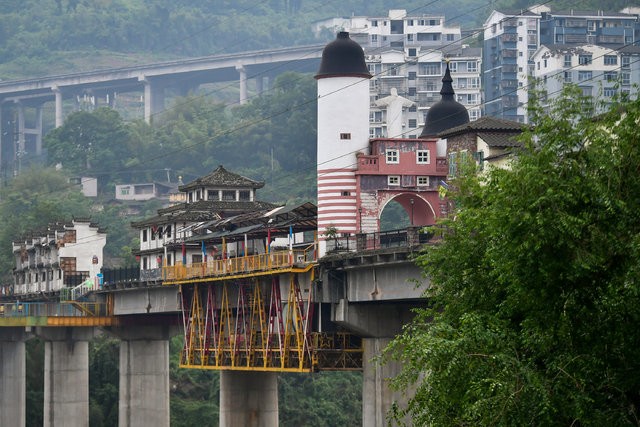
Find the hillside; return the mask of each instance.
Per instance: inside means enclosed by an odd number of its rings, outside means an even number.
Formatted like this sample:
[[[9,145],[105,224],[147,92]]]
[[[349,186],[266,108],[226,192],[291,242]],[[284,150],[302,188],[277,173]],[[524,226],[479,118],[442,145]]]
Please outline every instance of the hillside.
[[[459,23],[464,26],[478,25],[489,12],[489,5],[483,0],[463,0],[458,3],[387,0],[368,1],[358,0],[314,2],[302,0],[271,0],[259,3],[247,0],[175,0],[26,0],[19,2],[12,0],[0,0],[0,79],[14,79],[139,64],[162,60],[315,43],[328,40],[332,35],[324,34],[316,38],[311,30],[313,22],[333,17],[357,15],[387,15],[389,9],[402,8],[415,15],[445,13],[449,24]]]

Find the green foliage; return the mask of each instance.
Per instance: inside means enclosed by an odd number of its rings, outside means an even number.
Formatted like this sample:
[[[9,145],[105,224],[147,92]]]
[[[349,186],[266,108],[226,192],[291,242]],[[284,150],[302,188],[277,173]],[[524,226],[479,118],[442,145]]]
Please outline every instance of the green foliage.
[[[29,340],[25,342],[26,359],[26,425],[30,426],[43,425],[44,383],[44,341],[38,338]]]
[[[570,88],[559,103],[544,114],[534,108],[535,129],[525,135],[526,146],[509,170],[492,170],[485,179],[469,173],[454,182],[457,212],[443,223],[449,230],[442,244],[421,254],[418,260],[433,284],[426,292],[434,307],[418,311],[416,318],[393,343],[388,353],[405,364],[402,374],[394,381],[397,388],[418,387],[407,408],[397,408],[396,419],[410,416],[416,425],[584,425],[638,425],[640,378],[636,373],[640,367],[640,334],[636,326],[640,316],[639,294],[640,236],[640,180],[637,172],[640,161],[636,126],[640,117],[640,101],[615,106],[596,121],[585,114],[584,101]]]
[[[11,270],[14,266],[11,242],[20,238],[31,232],[44,231],[49,223],[59,221],[68,221],[75,217],[89,217],[89,203],[76,187],[70,185],[66,176],[62,173],[50,168],[39,168],[25,171],[0,191],[0,216],[4,219],[0,225],[0,242],[5,242],[0,248],[0,269],[4,283],[10,282]]]
[[[362,410],[362,374],[353,372],[325,372],[309,374],[294,374],[286,373],[280,375],[278,384],[280,425],[293,427],[300,426],[317,427],[334,426],[354,426],[363,424],[361,418]]]

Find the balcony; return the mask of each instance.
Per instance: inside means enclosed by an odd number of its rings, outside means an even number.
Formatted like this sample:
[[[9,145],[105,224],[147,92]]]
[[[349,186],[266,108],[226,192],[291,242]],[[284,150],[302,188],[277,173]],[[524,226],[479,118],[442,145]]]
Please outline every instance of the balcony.
[[[366,155],[359,155],[358,158],[358,171],[379,171],[378,156]]]
[[[312,244],[305,248],[279,251],[263,254],[232,258],[212,260],[201,263],[195,263],[187,265],[179,264],[162,268],[162,277],[166,284],[175,284],[203,279],[214,280],[220,280],[232,277],[248,277],[266,272],[287,271],[294,269],[305,269],[317,261],[316,245]]]

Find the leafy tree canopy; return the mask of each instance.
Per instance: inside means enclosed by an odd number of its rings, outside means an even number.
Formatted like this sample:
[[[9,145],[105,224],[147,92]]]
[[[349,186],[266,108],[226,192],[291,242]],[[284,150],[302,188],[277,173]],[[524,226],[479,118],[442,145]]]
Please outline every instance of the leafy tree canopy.
[[[389,348],[389,353],[403,362],[405,368],[394,384],[402,389],[414,383],[418,389],[406,408],[397,408],[396,417],[411,416],[417,425],[583,425],[637,425],[640,402],[640,332],[637,327],[640,316],[640,180],[638,172],[640,161],[637,127],[640,117],[640,101],[624,102],[595,120],[583,114],[586,105],[575,90],[568,91],[558,105],[545,112],[534,110],[534,128],[524,139],[526,146],[509,170],[493,170],[484,178],[468,173],[456,180],[453,197],[458,211],[443,223],[448,231],[441,245],[427,249],[416,260],[433,282],[426,295],[434,305],[421,311]]]

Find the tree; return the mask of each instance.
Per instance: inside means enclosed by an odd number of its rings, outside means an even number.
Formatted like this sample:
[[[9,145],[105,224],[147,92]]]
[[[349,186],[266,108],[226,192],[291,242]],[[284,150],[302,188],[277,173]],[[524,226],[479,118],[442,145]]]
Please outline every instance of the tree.
[[[425,293],[432,307],[418,310],[415,318],[389,348],[386,356],[397,358],[405,365],[394,386],[403,389],[413,384],[417,389],[406,407],[395,408],[395,419],[411,416],[416,425],[638,425],[640,400],[640,335],[637,325],[640,318],[640,187],[637,124],[640,119],[640,100],[616,105],[596,120],[581,114],[587,103],[572,89],[549,112],[533,109],[535,128],[524,135],[525,146],[510,170],[493,170],[484,178],[469,172],[453,182],[456,213],[443,223],[448,231],[441,245],[428,248],[416,259],[433,284]]]
[[[130,130],[117,111],[106,107],[101,107],[92,112],[81,111],[70,114],[62,126],[51,131],[45,136],[45,145],[48,151],[48,160],[50,165],[58,164],[76,174],[103,175],[121,171],[130,162],[133,155],[133,150]],[[100,183],[107,181],[101,178]]]

